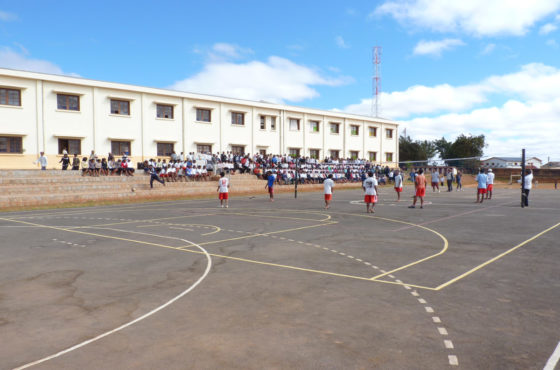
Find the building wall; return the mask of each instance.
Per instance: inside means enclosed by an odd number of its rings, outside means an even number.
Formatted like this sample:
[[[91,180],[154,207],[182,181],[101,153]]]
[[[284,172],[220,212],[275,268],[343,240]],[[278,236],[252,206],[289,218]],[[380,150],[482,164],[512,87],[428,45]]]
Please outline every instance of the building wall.
[[[262,150],[270,154],[287,154],[291,148],[298,149],[303,156],[310,156],[312,150],[319,150],[319,158],[330,156],[330,150],[338,150],[340,157],[350,157],[355,150],[360,158],[369,158],[369,152],[377,152],[377,163],[385,163],[385,152],[394,152],[392,166],[398,159],[398,125],[392,121],[329,111],[208,96],[68,77],[0,69],[0,87],[21,89],[21,106],[0,105],[0,136],[22,137],[23,153],[10,154],[0,153],[0,168],[38,168],[33,163],[41,151],[45,151],[49,161],[49,168],[60,168],[59,139],[79,140],[81,145],[81,156],[88,156],[93,149],[99,156],[106,157],[111,150],[111,140],[130,141],[130,155],[133,161],[140,161],[157,156],[158,143],[173,143],[175,153],[197,151],[197,145],[210,145],[213,152],[231,151],[233,146],[243,146],[245,153],[255,153]],[[79,111],[62,110],[57,107],[57,94],[79,95]],[[111,114],[111,99],[129,101],[130,115]],[[173,106],[173,118],[157,118],[157,104]],[[211,110],[211,122],[197,121],[196,108]],[[243,113],[244,125],[232,124],[232,112]],[[339,123],[339,134],[332,134],[329,127],[332,122]],[[394,129],[393,139],[385,139],[385,128]],[[319,122],[319,132],[311,131],[310,121]],[[377,127],[377,136],[369,137],[369,126]],[[290,126],[290,119],[299,119],[299,129]],[[359,127],[358,135],[351,135],[351,125]],[[265,117],[265,127],[261,130],[261,116]],[[272,128],[273,117],[276,128]]]

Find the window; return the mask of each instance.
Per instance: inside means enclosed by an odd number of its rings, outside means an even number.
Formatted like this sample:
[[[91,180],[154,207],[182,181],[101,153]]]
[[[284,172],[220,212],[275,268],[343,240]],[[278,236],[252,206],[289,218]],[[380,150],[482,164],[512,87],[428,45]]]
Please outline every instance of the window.
[[[166,105],[158,104],[156,105],[157,109],[157,118],[172,119],[174,118],[174,107],[171,105]]]
[[[339,130],[340,124],[338,123],[330,123],[330,130],[331,134],[339,134]]]
[[[271,126],[271,130],[274,131],[276,130],[276,118],[277,117],[274,116],[270,117]]]
[[[377,128],[375,127],[369,126],[369,136],[372,137],[376,137],[377,135]]]
[[[232,145],[231,148],[232,153],[235,154],[239,155],[243,155],[245,154],[244,152],[245,146],[236,145]]]
[[[260,128],[261,130],[265,130],[266,128],[266,116],[261,115],[260,118]]]
[[[130,147],[131,149],[131,142],[129,141],[111,141],[111,153],[112,153],[116,155],[126,154],[130,156],[131,154]]]
[[[351,125],[350,127],[351,135],[356,136],[360,135],[359,134],[359,126],[355,125]]]
[[[0,136],[0,153],[23,153],[22,142],[22,137]]]
[[[196,121],[203,122],[211,122],[211,110],[209,109],[196,108]]]
[[[386,162],[392,162],[393,160],[393,153],[385,153],[386,157]]]
[[[369,152],[369,160],[372,161],[376,161],[377,159],[377,153],[375,152]]]
[[[289,155],[292,157],[296,158],[300,156],[300,149],[298,148],[289,148]]]
[[[244,113],[236,112],[232,112],[232,125],[244,125]]]
[[[300,129],[300,121],[301,120],[297,119],[290,118],[289,121],[289,127],[290,131],[299,131]]]
[[[310,128],[310,132],[315,133],[319,132],[320,122],[318,121],[309,121]]]
[[[267,153],[266,149],[259,149],[259,154],[263,155],[263,156],[267,154]]]
[[[171,156],[171,155],[174,151],[174,144],[172,143],[166,143],[158,142],[157,145],[157,156]]]
[[[80,111],[80,101],[79,96],[75,95],[57,94],[57,109],[62,110]]]
[[[317,159],[318,159],[320,154],[320,150],[318,149],[311,149],[309,150],[310,156],[310,158]]]
[[[212,151],[212,145],[206,144],[197,144],[197,152],[200,153],[211,153]]]
[[[58,154],[63,154],[64,149],[65,150],[71,155],[76,154],[81,154],[81,140],[79,139],[73,139],[59,138],[58,141]]]
[[[393,138],[393,130],[391,129],[386,129],[386,138],[391,139]]]
[[[130,103],[129,101],[117,100],[111,99],[111,114],[124,115],[130,115]]]
[[[21,106],[21,90],[16,89],[0,88],[0,104],[3,105]]]
[[[350,151],[350,157],[353,159],[358,159],[359,155],[359,152],[357,151]]]
[[[339,152],[341,151],[337,150],[329,150],[331,159],[338,159],[339,157]]]

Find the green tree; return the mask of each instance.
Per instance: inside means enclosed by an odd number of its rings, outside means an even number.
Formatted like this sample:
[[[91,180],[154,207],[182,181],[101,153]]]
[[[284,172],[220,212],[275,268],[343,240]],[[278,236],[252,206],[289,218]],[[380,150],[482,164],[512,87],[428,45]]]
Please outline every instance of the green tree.
[[[408,136],[400,136],[399,141],[399,157],[401,161],[424,161],[428,160],[435,155],[436,149],[432,142],[426,140],[422,141],[414,141]]]
[[[484,149],[486,146],[484,135],[474,136],[466,136],[463,134],[456,138],[450,147],[446,157],[441,158],[458,158],[479,157],[483,156]],[[449,165],[460,167],[473,171],[477,169],[480,165],[479,159],[470,159],[468,160],[463,160],[445,161]]]

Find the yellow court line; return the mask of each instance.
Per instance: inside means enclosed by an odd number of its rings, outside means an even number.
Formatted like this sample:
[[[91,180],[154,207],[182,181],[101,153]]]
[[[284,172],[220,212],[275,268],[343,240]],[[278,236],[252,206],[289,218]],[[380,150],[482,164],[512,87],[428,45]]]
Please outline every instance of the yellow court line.
[[[560,226],[560,222],[537,234],[523,242],[510,249],[487,261],[458,276],[452,279],[447,282],[442,284],[435,288],[435,290],[440,290],[464,278],[488,265],[509,254],[527,244],[559,226]]]
[[[228,212],[227,214],[243,215],[253,217],[275,218],[281,219],[300,220],[311,222],[323,222],[327,220],[322,220],[308,219],[295,217],[279,216],[273,216],[257,214],[252,214],[237,212]]]
[[[269,236],[267,235],[282,233],[291,231],[295,231],[305,229],[318,227],[331,225],[339,222],[330,222],[321,224],[302,227],[296,228],[287,229],[264,233],[256,233],[249,235],[238,237],[220,240],[207,242],[203,243],[198,243],[199,246],[213,244],[224,242],[237,240],[250,238],[262,236]]]
[[[205,214],[185,216],[175,216],[162,218],[158,218],[143,220],[124,221],[120,222],[92,225],[93,226],[107,226],[120,225],[134,223],[149,223],[155,221],[173,219],[182,218],[186,218],[199,217],[215,215],[215,213],[211,213],[209,214]],[[75,227],[71,227],[75,229],[82,228],[88,228],[91,226],[77,226]],[[157,227],[157,224],[153,225]]]
[[[156,243],[105,235],[77,230],[71,230],[47,225],[43,225],[20,220],[11,220],[3,218],[0,218],[0,220],[8,221],[25,224],[62,231],[105,238],[131,242],[154,246],[186,252],[200,254],[204,254],[203,252],[190,249],[184,249],[189,246],[174,247]],[[210,256],[257,264],[308,272],[316,273],[326,275],[349,278],[365,281],[371,281],[370,278],[351,275],[335,273],[326,271],[302,268],[300,267],[285,265],[241,258],[209,253]],[[378,283],[399,284],[396,283],[380,280],[374,281]],[[428,287],[414,286],[420,289],[433,289]]]
[[[95,229],[108,230],[126,233],[131,233],[135,234],[151,236],[166,239],[183,240],[182,238],[166,236],[164,235],[155,234],[140,232],[128,230],[116,229],[117,228],[99,227],[93,226],[88,228]],[[186,246],[182,246],[180,247],[176,247],[179,248],[183,248]],[[192,248],[192,245],[187,246]],[[70,231],[72,230],[67,230]]]

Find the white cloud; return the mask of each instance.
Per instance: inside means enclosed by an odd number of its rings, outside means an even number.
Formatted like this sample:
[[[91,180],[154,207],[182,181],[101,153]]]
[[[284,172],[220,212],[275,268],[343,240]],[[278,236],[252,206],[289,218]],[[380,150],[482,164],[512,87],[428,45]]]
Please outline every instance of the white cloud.
[[[245,63],[219,62],[209,62],[200,73],[172,85],[171,88],[177,90],[231,97],[252,100],[262,100],[280,103],[286,100],[295,102],[315,97],[320,95],[312,86],[337,86],[351,82],[349,78],[342,77],[336,78],[325,77],[315,70],[311,68],[297,64],[287,59],[271,55],[266,62],[258,61],[252,61]]]
[[[18,19],[17,15],[13,13],[2,11],[0,11],[0,21],[8,22],[10,21],[14,21]]]
[[[349,46],[345,41],[342,36],[336,36],[335,38],[335,42],[338,47],[341,48],[345,49],[349,48]]]
[[[76,76],[76,74],[70,73],[66,73],[57,65],[51,62],[45,60],[29,58],[29,52],[21,45],[17,44],[22,51],[21,53],[15,51],[8,47],[0,47],[0,67],[28,71],[62,75],[64,74]]]
[[[552,23],[547,23],[540,28],[539,33],[539,34],[544,35],[546,35],[557,30],[558,28],[558,26]]]
[[[415,47],[413,51],[413,55],[429,55],[440,56],[443,51],[451,49],[457,46],[465,45],[464,42],[458,39],[446,39],[438,41],[427,41],[421,40]]]
[[[402,92],[383,93],[381,97],[382,117],[401,118],[401,130],[406,128],[409,135],[416,139],[453,138],[460,134],[485,134],[490,145],[485,155],[518,155],[521,148],[525,147],[533,155],[544,157],[558,153],[557,139],[560,135],[560,91],[557,87],[560,83],[560,69],[539,63],[533,63],[522,66],[518,72],[503,75],[491,76],[475,84],[462,86],[440,85],[432,87],[414,86]],[[360,103],[344,107],[344,111],[361,114],[369,114],[371,109],[371,99],[363,99]],[[491,95],[507,101],[504,104],[486,107],[476,107],[483,103],[488,105]]]
[[[487,45],[486,46],[482,51],[481,54],[483,55],[487,55],[493,52],[496,46],[495,44],[491,43]]]
[[[222,43],[215,43],[212,47],[208,55],[209,60],[216,62],[220,61],[237,60],[246,58],[254,54],[254,50],[247,48],[243,48],[239,46],[234,44]],[[201,53],[200,49],[197,53]]]
[[[479,36],[512,35],[523,35],[538,21],[560,10],[560,0],[533,0],[529,1],[515,0],[476,0],[460,1],[438,0],[388,0],[376,8],[373,15],[390,15],[404,25],[428,29],[439,32],[465,32],[472,35]]]

